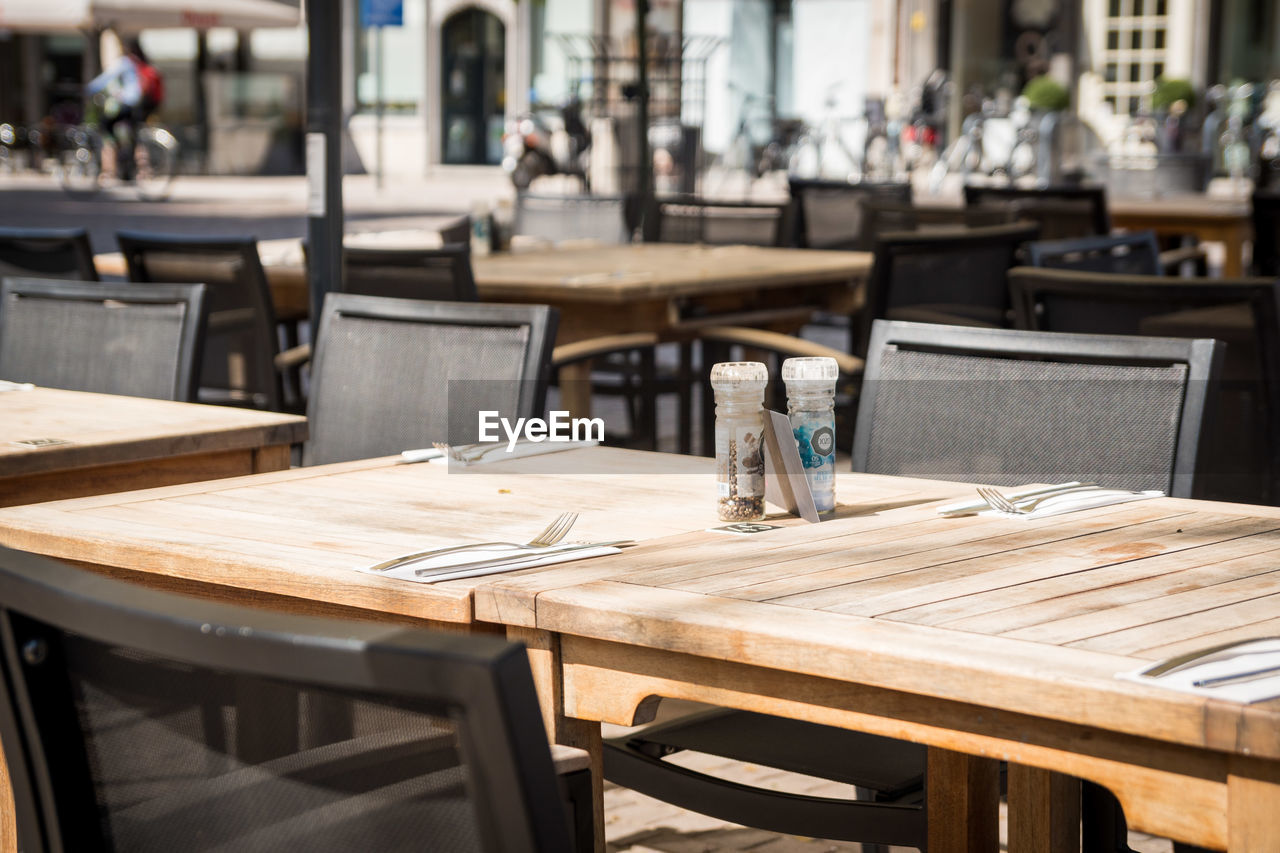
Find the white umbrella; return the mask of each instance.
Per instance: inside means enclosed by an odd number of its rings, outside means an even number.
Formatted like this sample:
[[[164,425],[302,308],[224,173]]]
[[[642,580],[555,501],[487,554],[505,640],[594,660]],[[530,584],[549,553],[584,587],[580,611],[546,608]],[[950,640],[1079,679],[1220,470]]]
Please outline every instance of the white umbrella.
[[[300,19],[299,0],[219,0],[215,3],[192,0],[0,0],[0,29],[35,31],[79,30],[110,28],[127,31],[155,28],[187,27],[205,30],[216,27],[243,29],[296,26]]]

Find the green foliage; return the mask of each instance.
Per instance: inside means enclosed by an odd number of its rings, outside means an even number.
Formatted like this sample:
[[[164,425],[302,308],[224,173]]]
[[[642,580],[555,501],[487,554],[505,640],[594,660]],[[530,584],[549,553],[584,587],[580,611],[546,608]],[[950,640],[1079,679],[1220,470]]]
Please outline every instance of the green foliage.
[[[1156,110],[1166,110],[1172,107],[1177,101],[1184,101],[1187,108],[1194,106],[1196,99],[1196,93],[1190,81],[1182,78],[1167,78],[1161,77],[1156,80],[1155,90],[1152,95],[1152,108]]]
[[[1068,90],[1055,80],[1046,75],[1040,75],[1029,80],[1022,91],[1022,96],[1026,97],[1032,108],[1047,111],[1058,111],[1066,109],[1070,102],[1070,96]]]

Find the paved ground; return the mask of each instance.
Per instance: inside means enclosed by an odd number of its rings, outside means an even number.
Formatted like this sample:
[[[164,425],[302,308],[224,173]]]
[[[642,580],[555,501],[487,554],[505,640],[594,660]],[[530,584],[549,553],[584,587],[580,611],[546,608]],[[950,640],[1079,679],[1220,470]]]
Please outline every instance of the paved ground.
[[[0,227],[87,227],[96,252],[115,251],[114,231],[128,229],[185,234],[252,234],[262,240],[304,236],[307,226],[305,214],[306,186],[303,177],[178,177],[169,201],[141,202],[128,188],[109,189],[90,199],[74,199],[64,194],[51,175],[26,174],[0,176],[4,204],[0,206]],[[511,184],[498,168],[441,168],[429,179],[388,179],[380,190],[370,176],[348,176],[344,181],[344,214],[348,231],[409,228],[433,228],[469,210],[473,200],[493,201],[512,195]]]

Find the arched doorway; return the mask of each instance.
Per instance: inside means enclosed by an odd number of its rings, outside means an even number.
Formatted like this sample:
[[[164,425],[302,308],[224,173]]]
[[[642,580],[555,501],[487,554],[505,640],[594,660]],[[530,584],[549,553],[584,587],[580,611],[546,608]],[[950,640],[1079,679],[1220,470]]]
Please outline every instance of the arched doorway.
[[[505,26],[496,16],[477,8],[469,7],[449,17],[442,26],[442,50],[443,162],[450,164],[499,164],[502,157],[501,139],[505,107]]]

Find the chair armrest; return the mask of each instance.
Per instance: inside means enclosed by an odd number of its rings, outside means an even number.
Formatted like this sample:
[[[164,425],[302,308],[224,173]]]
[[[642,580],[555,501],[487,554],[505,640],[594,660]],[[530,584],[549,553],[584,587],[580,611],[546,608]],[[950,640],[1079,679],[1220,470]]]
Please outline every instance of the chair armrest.
[[[628,333],[591,338],[554,347],[552,354],[552,367],[558,368],[575,363],[588,360],[612,353],[651,348],[658,344],[658,336],[652,333]]]
[[[283,371],[298,367],[310,361],[312,353],[311,343],[304,343],[278,353],[274,358],[274,366],[279,371]]]
[[[251,327],[255,316],[253,308],[236,308],[212,312],[208,315],[207,327],[210,332],[219,332]]]
[[[1195,262],[1198,275],[1205,275],[1207,270],[1207,254],[1204,248],[1200,246],[1187,246],[1159,252],[1158,261],[1160,269],[1165,275],[1176,274],[1180,266],[1186,262]]]
[[[551,744],[551,753],[554,766],[558,776],[589,769],[590,765],[590,754],[585,750],[560,744]]]
[[[704,339],[766,350],[783,355],[797,357],[828,357],[835,360],[841,372],[847,375],[861,374],[865,366],[863,359],[833,348],[797,337],[761,329],[735,326],[707,326],[700,330],[699,336]]]

